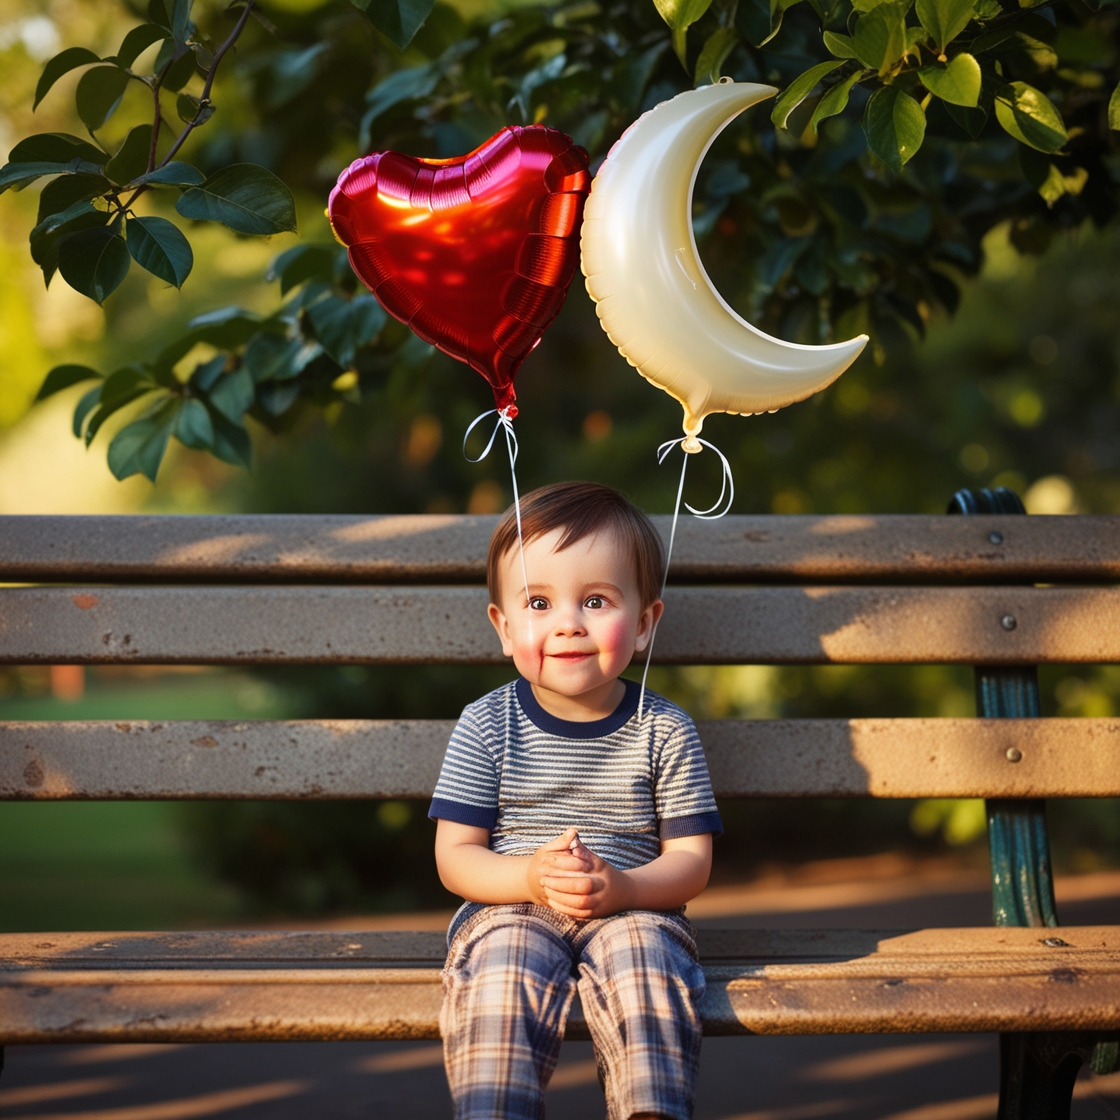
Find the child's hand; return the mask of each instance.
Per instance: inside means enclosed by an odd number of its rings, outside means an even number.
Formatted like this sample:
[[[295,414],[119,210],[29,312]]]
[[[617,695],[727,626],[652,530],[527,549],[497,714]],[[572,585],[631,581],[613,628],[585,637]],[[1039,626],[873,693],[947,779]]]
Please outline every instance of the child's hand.
[[[532,900],[538,904],[547,906],[551,903],[545,892],[544,881],[549,876],[581,875],[591,871],[590,852],[580,844],[576,828],[571,827],[555,839],[541,846],[532,856],[526,872],[527,887]]]
[[[583,866],[580,870],[558,869],[542,878],[545,904],[558,912],[577,919],[602,918],[631,907],[631,885],[625,874],[606,862],[584,845],[576,833],[570,854],[579,858]]]

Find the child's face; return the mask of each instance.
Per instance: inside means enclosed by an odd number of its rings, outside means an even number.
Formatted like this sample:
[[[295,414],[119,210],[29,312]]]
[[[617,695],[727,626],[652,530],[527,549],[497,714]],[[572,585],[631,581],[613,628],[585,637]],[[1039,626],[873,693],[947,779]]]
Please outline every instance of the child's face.
[[[559,528],[525,545],[525,564],[529,581],[527,602],[519,552],[516,546],[503,557],[500,580],[500,604],[490,604],[489,616],[501,640],[504,654],[512,657],[519,672],[536,687],[572,699],[584,697],[595,701],[597,690],[610,689],[636,653],[647,648],[653,626],[663,609],[660,600],[642,609],[633,557],[612,530],[583,539],[560,552],[555,550],[564,532]]]

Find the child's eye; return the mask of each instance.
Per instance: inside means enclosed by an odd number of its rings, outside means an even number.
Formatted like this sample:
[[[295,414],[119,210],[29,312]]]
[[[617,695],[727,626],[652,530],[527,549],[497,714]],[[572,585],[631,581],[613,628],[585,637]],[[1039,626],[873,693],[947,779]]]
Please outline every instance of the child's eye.
[[[548,600],[542,597],[536,596],[530,599],[528,603],[530,610],[542,611],[548,609]]]
[[[603,598],[599,596],[591,596],[586,601],[585,606],[590,609],[601,609],[605,604]]]

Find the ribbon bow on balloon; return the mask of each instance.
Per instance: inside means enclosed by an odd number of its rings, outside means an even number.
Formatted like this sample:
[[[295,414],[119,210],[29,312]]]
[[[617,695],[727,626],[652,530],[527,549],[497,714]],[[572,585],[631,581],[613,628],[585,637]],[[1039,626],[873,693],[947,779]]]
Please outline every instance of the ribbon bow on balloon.
[[[860,355],[868,336],[826,346],[799,345],[769,336],[736,314],[713,285],[699,257],[691,220],[693,188],[699,164],[719,133],[746,108],[777,93],[773,87],[721,79],[719,83],[682,93],[645,113],[619,138],[596,176],[586,209],[581,242],[581,267],[604,330],[626,360],[644,377],[682,403],[684,439],[663,445],[658,454],[660,463],[677,442],[685,453],[666,562],[667,575],[689,456],[713,445],[698,438],[706,416],[713,413],[752,414],[772,411],[806,398],[831,384]],[[725,484],[713,508],[702,513],[686,506],[694,515],[711,519],[726,514],[734,494],[730,466],[720,452]],[[644,709],[645,674],[638,713]],[[646,662],[647,673],[653,644],[652,637]]]

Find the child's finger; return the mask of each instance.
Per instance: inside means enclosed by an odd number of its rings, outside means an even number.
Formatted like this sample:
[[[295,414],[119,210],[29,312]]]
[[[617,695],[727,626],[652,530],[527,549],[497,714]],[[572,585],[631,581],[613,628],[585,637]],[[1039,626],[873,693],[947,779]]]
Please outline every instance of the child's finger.
[[[545,889],[575,896],[585,896],[594,892],[598,886],[595,880],[590,877],[582,875],[568,875],[564,876],[548,875],[541,878],[541,884]]]
[[[569,850],[574,840],[578,840],[578,833],[574,826],[567,829],[557,837],[541,846],[544,851],[565,851]]]

